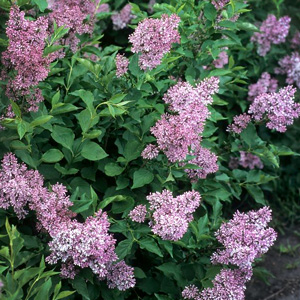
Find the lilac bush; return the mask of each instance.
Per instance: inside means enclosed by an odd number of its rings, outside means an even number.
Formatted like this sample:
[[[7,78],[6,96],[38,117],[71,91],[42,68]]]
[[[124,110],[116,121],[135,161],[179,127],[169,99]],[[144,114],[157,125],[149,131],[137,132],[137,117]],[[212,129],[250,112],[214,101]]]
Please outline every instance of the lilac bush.
[[[300,107],[299,100],[299,27],[296,19],[300,11],[287,0],[262,3],[241,0],[223,1],[125,1],[62,0],[13,2],[0,0],[0,62],[0,157],[2,161],[0,168],[0,277],[1,299],[102,299],[182,299],[210,300],[245,299],[247,284],[251,278],[268,274],[261,267],[260,259],[274,245],[277,235],[274,226],[298,222],[299,170],[298,144]]]

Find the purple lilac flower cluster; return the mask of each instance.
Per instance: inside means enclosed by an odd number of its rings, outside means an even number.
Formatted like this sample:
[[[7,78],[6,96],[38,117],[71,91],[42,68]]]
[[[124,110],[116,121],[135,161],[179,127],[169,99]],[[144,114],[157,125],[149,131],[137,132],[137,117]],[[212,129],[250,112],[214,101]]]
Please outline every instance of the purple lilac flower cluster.
[[[51,253],[45,260],[52,264],[56,264],[60,259],[64,265],[64,263],[68,263],[68,272],[66,272],[65,276],[73,279],[76,270],[75,267],[85,268],[90,267],[94,274],[98,275],[101,280],[107,276],[108,272],[108,265],[113,261],[117,260],[117,255],[114,253],[116,240],[108,233],[109,225],[107,214],[99,210],[94,217],[88,217],[84,223],[80,223],[76,220],[71,220],[61,223],[52,237],[52,241],[49,242],[49,246]]]
[[[263,21],[260,27],[260,32],[255,32],[251,39],[252,42],[256,42],[258,45],[258,55],[265,56],[270,50],[272,44],[279,44],[285,42],[287,36],[289,31],[291,18],[289,16],[285,16],[277,20],[276,16],[270,14],[265,21]]]
[[[113,28],[114,30],[118,30],[126,28],[127,26],[134,17],[134,16],[131,11],[132,9],[131,4],[128,4],[124,6],[119,13],[116,13],[111,16],[111,17],[113,24]]]
[[[245,113],[244,113],[239,115],[238,115],[234,117],[233,122],[232,124],[228,126],[227,131],[232,132],[239,134],[246,128],[251,121],[251,116]]]
[[[286,81],[287,84],[291,84],[295,83],[299,89],[300,87],[300,56],[298,52],[294,52],[290,55],[288,55],[282,58],[279,62],[279,67],[275,69],[275,73],[279,74],[283,74],[287,76]]]
[[[226,51],[222,51],[219,55],[218,58],[213,61],[213,66],[214,64],[215,68],[222,68],[227,64],[229,60],[228,55]]]
[[[158,146],[148,145],[143,152],[142,156],[147,159],[151,159],[157,156],[159,150],[163,151],[170,162],[183,161],[188,154],[195,156],[191,163],[198,165],[202,170],[186,170],[190,178],[194,179],[201,178],[205,178],[208,173],[213,173],[218,170],[217,159],[216,155],[210,152],[209,150],[199,146],[201,141],[201,135],[203,131],[205,122],[210,114],[207,105],[212,103],[213,100],[212,95],[218,91],[219,78],[212,77],[202,81],[194,87],[187,82],[180,81],[168,90],[162,99],[169,105],[169,109],[176,114],[172,115],[168,113],[163,114],[160,120],[151,129],[151,133],[156,137]]]
[[[64,26],[69,29],[68,35],[64,42],[67,45],[69,45],[72,52],[77,52],[79,40],[76,34],[91,33],[93,32],[95,18],[94,16],[96,11],[97,5],[97,0],[96,2],[89,0],[55,0],[48,3],[49,9],[53,10],[49,15],[49,19],[52,23],[55,21],[58,26]],[[89,22],[84,22],[88,15],[90,15]]]
[[[201,293],[198,288],[194,285],[187,286],[182,292],[182,296],[184,299],[205,300],[232,300],[230,299],[239,300],[244,300],[245,298],[244,293],[246,289],[245,285],[246,281],[243,273],[239,270],[222,269],[221,271],[215,278],[212,282],[214,287],[210,288],[206,288]]]
[[[115,252],[115,245],[116,241],[108,231],[110,226],[106,212],[98,211],[94,217],[88,217],[83,224],[72,218],[77,215],[68,208],[73,205],[67,194],[67,190],[63,185],[57,184],[53,185],[50,191],[44,187],[44,180],[38,171],[28,170],[25,164],[19,164],[16,157],[11,153],[7,153],[2,160],[2,168],[0,171],[0,207],[6,209],[12,206],[15,212],[20,219],[25,217],[28,212],[27,207],[36,212],[38,222],[37,226],[39,230],[48,232],[52,239],[49,243],[51,254],[46,259],[49,263],[54,264],[61,260],[62,264],[61,275],[68,278],[74,278],[77,272],[78,267],[83,268],[90,267],[94,274],[98,276],[100,280],[107,278],[109,287],[123,290],[135,286],[135,281],[133,273],[133,268],[126,266],[124,261],[118,263],[114,263],[118,258]]]
[[[226,4],[230,2],[229,0],[213,0],[211,1],[213,5],[214,5],[217,10],[220,10],[224,8]]]
[[[196,165],[200,167],[199,169],[185,169],[185,171],[192,180],[194,181],[199,178],[204,179],[206,178],[208,174],[211,174],[217,172],[219,168],[217,163],[218,157],[208,149],[204,148],[199,145],[197,145],[194,150],[188,154],[196,157],[189,161],[190,164],[192,164]],[[185,163],[181,163],[182,166]]]
[[[139,23],[133,34],[129,35],[129,41],[133,44],[132,51],[134,53],[141,53],[139,60],[139,64],[141,69],[145,70],[149,69],[150,70],[154,68],[160,64],[163,57],[166,53],[170,51],[172,43],[179,43],[180,37],[178,30],[180,19],[175,13],[170,16],[165,14],[159,19],[146,19]]]
[[[250,153],[244,151],[240,151],[240,158],[235,157],[231,157],[230,159],[229,166],[231,169],[237,169],[239,165],[245,168],[253,169],[255,168],[262,169],[264,166],[262,162],[259,157]]]
[[[124,260],[123,260],[119,262],[115,264],[114,264],[109,268],[107,276],[108,287],[112,289],[117,287],[120,291],[124,291],[135,286],[136,281],[134,277],[134,268],[127,265],[126,264]]]
[[[199,207],[200,203],[201,197],[199,193],[195,191],[190,191],[183,194],[174,198],[171,192],[167,190],[163,190],[161,194],[158,192],[149,194],[146,199],[150,202],[150,210],[152,213],[152,219],[149,224],[154,234],[156,234],[164,240],[170,240],[175,241],[181,239],[186,232],[187,231],[189,222],[192,221],[193,217],[192,213]]]
[[[294,119],[300,117],[300,104],[294,102],[294,96],[297,90],[291,86],[288,86],[280,89],[278,93],[266,93],[262,94],[255,98],[249,108],[248,112],[254,120],[259,121],[263,120],[264,118],[267,119],[266,126],[271,129],[274,129],[280,132],[285,132],[287,129],[287,125],[293,124]]]
[[[142,223],[144,222],[147,214],[147,209],[145,205],[139,205],[134,208],[134,209],[130,211],[129,216],[131,220],[135,222]]]
[[[296,31],[291,40],[291,48],[296,49],[300,49],[300,31]]]
[[[226,299],[245,300],[245,283],[251,279],[252,275],[252,264],[255,259],[266,253],[273,244],[276,239],[277,235],[275,231],[266,225],[271,221],[271,210],[267,206],[257,211],[251,211],[247,213],[236,212],[232,220],[227,223],[222,224],[220,228],[216,233],[217,240],[224,246],[225,250],[217,250],[211,257],[212,263],[231,264],[237,266],[239,269],[222,269],[213,281],[213,287],[204,289],[201,293],[195,285],[189,285],[183,290],[182,295],[184,299],[205,300],[224,300]]]
[[[116,56],[115,62],[116,64],[116,75],[118,78],[122,76],[126,73],[127,73],[128,69],[129,61],[124,55],[118,53]]]
[[[25,19],[25,13],[21,11],[17,5],[12,5],[10,12],[9,19],[7,23],[6,33],[9,40],[9,44],[7,48],[2,54],[2,59],[1,61],[4,67],[1,75],[2,79],[8,79],[6,94],[7,96],[15,101],[19,100],[21,98],[25,98],[26,105],[25,109],[29,111],[37,111],[39,102],[44,101],[40,89],[35,87],[48,76],[50,63],[55,59],[55,54],[53,53],[44,57],[43,53],[45,46],[45,40],[48,36],[47,32],[48,26],[48,20],[44,17],[39,17],[36,21],[32,21]],[[10,70],[16,72],[15,78],[11,79],[9,77]]]
[[[275,230],[266,226],[271,220],[271,211],[269,207],[265,207],[257,211],[251,211],[247,213],[240,213],[238,210],[234,215],[233,219],[226,223],[222,224],[220,228],[216,233],[217,240],[226,248],[222,250],[218,249],[212,256],[211,259],[214,264],[218,263],[225,264],[232,264],[237,266],[242,269],[245,268],[250,268],[255,259],[266,253],[273,244],[277,236]]]
[[[257,83],[249,85],[248,98],[249,101],[253,101],[255,98],[261,94],[265,93],[269,93],[276,92],[278,88],[278,81],[275,79],[271,78],[271,76],[269,73],[265,72],[261,75],[261,76]]]

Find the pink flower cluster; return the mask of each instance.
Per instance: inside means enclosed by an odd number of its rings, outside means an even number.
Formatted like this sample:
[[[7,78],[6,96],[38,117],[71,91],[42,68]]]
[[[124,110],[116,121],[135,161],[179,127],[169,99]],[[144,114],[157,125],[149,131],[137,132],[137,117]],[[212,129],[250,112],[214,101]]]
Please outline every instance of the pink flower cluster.
[[[136,281],[134,277],[134,268],[127,265],[126,264],[124,260],[121,261],[111,266],[108,271],[107,277],[108,287],[112,289],[117,287],[120,291],[124,291],[135,286]]]
[[[286,81],[286,83],[291,84],[295,83],[299,89],[300,87],[300,56],[298,52],[294,52],[290,55],[288,55],[283,58],[279,61],[279,67],[275,69],[275,73],[279,74],[283,74],[287,76]]]
[[[300,49],[300,31],[296,31],[292,39],[291,40],[291,48],[296,49]]]
[[[218,169],[216,155],[212,153],[208,150],[199,146],[202,138],[201,135],[203,131],[205,122],[210,114],[207,105],[213,103],[212,95],[218,91],[219,78],[213,77],[204,80],[194,87],[187,82],[180,81],[168,90],[162,99],[169,105],[169,109],[177,114],[172,115],[168,113],[163,114],[155,126],[151,128],[151,133],[156,137],[158,146],[148,145],[143,152],[142,156],[147,159],[151,159],[157,156],[159,150],[163,151],[170,162],[183,161],[188,154],[197,156],[190,162],[199,166],[202,170],[186,170],[190,178],[205,178],[208,173],[215,173]]]
[[[233,122],[232,124],[228,126],[227,131],[232,132],[239,134],[246,128],[251,121],[251,116],[245,113],[244,113],[239,115],[238,115],[234,117]]]
[[[280,89],[278,93],[266,93],[262,94],[255,98],[249,108],[248,112],[254,120],[259,121],[266,119],[267,121],[266,126],[271,129],[274,129],[280,132],[285,132],[287,128],[285,126],[293,124],[294,118],[298,118],[300,115],[300,104],[294,102],[294,94],[296,93],[296,89],[291,86],[287,86],[287,87]]]
[[[246,281],[244,275],[240,270],[222,269],[212,282],[214,287],[210,288],[206,288],[201,293],[198,288],[194,285],[187,286],[182,292],[182,296],[184,299],[205,300],[244,300],[245,298],[244,291],[245,293],[246,287],[245,285]]]
[[[220,10],[224,8],[226,4],[230,2],[229,0],[213,0],[211,1],[213,5],[214,5],[217,10]]]
[[[271,78],[271,76],[269,73],[265,72],[261,75],[261,76],[257,83],[249,85],[248,98],[249,101],[253,101],[256,97],[263,93],[269,93],[276,92],[278,87],[278,81],[275,79]]]
[[[265,166],[263,164],[259,157],[250,153],[242,151],[240,151],[240,158],[239,163],[242,167],[252,169],[256,168],[261,169]]]
[[[247,213],[236,212],[232,220],[227,223],[222,224],[220,228],[216,233],[217,240],[223,245],[224,249],[218,249],[211,257],[212,263],[230,264],[238,267],[238,269],[222,269],[213,281],[213,287],[204,289],[201,293],[195,285],[187,286],[182,293],[183,299],[208,300],[223,300],[228,299],[241,300],[245,300],[245,283],[251,279],[252,273],[252,264],[255,259],[266,253],[273,244],[276,239],[277,235],[275,231],[266,225],[271,221],[271,210],[267,206],[257,211],[251,211]]]
[[[55,59],[55,54],[44,56],[43,53],[45,46],[45,40],[48,36],[47,32],[48,26],[48,22],[46,18],[42,17],[38,18],[36,21],[32,21],[25,19],[25,13],[21,11],[18,6],[13,5],[11,8],[9,18],[7,25],[6,32],[9,42],[8,48],[2,53],[2,59],[1,61],[4,67],[2,74],[2,79],[8,79],[10,71],[17,72],[14,78],[8,80],[7,88],[6,92],[7,96],[15,101],[21,98],[26,98],[26,105],[25,109],[29,111],[37,111],[39,102],[43,101],[43,97],[40,90],[36,88],[39,82],[43,81],[48,75],[50,63]]]
[[[218,58],[213,61],[213,66],[214,64],[215,68],[223,68],[227,63],[228,65],[229,58],[228,60],[228,55],[226,51],[222,51],[219,55]]]
[[[116,13],[111,16],[111,17],[113,24],[113,28],[114,30],[118,30],[126,28],[127,26],[134,17],[134,16],[131,11],[132,9],[131,4],[128,4],[124,6],[119,13]]]
[[[129,61],[125,56],[118,53],[116,56],[115,62],[116,64],[116,75],[118,78],[122,76],[126,73],[127,73],[128,69]]]
[[[267,224],[272,220],[270,207],[265,207],[257,211],[251,211],[247,213],[240,213],[238,210],[234,215],[233,219],[226,223],[222,224],[220,228],[216,233],[217,240],[226,248],[222,250],[218,249],[212,256],[211,259],[214,264],[218,263],[225,264],[232,264],[237,266],[242,269],[246,269],[250,268],[255,259],[266,253],[273,244],[276,239],[277,235],[273,228],[267,227]]]
[[[217,163],[218,157],[208,149],[204,148],[199,145],[193,150],[188,154],[192,155],[196,157],[194,158],[187,163],[192,164],[199,166],[200,169],[186,169],[185,171],[192,180],[195,180],[199,178],[204,179],[206,178],[208,174],[216,173],[217,172],[219,168]],[[180,164],[184,166],[184,163]]]
[[[76,34],[91,33],[93,32],[94,24],[95,20],[94,16],[96,11],[97,3],[91,0],[54,0],[49,3],[49,7],[52,11],[49,15],[49,19],[51,22],[55,21],[58,26],[64,26],[69,29],[68,36],[64,41],[65,44],[70,46],[70,48],[73,52],[77,52],[79,40]],[[89,22],[84,22],[88,15],[90,15],[90,19]]]
[[[245,168],[253,169],[255,168],[262,169],[264,166],[262,162],[259,157],[250,153],[244,151],[240,151],[240,158],[235,157],[231,157],[230,159],[229,166],[231,169],[235,169],[238,168],[239,165]]]
[[[149,159],[149,160],[153,159],[157,157],[159,153],[159,149],[155,145],[149,144],[148,144],[142,152],[141,155],[144,159]]]
[[[131,220],[135,222],[142,223],[144,222],[147,214],[147,209],[145,205],[139,205],[134,208],[134,209],[130,211],[129,216]]]
[[[173,197],[171,192],[167,190],[163,190],[162,193],[157,192],[149,194],[146,199],[150,202],[150,211],[152,211],[152,219],[149,224],[154,234],[156,234],[164,240],[170,240],[175,241],[181,239],[186,232],[187,231],[189,222],[193,220],[193,216],[192,213],[199,207],[200,203],[201,197],[199,193],[195,191],[186,192],[183,194],[174,198]]]
[[[159,65],[164,55],[171,50],[172,43],[180,43],[180,36],[178,31],[178,27],[180,19],[175,13],[170,16],[165,14],[159,19],[146,19],[139,23],[133,34],[129,35],[129,41],[133,44],[132,51],[134,53],[141,53],[139,60],[139,64],[142,70],[152,69]]]
[[[276,16],[270,14],[265,21],[263,21],[260,27],[260,32],[255,32],[250,41],[256,42],[258,45],[258,55],[265,56],[270,50],[272,44],[279,44],[285,42],[287,36],[289,31],[291,18],[289,16],[285,16],[277,20]]]
[[[115,245],[116,241],[108,231],[110,226],[106,212],[98,211],[94,217],[88,217],[83,224],[72,218],[77,215],[68,208],[73,205],[67,194],[67,190],[63,185],[57,184],[52,186],[50,191],[44,187],[44,182],[43,178],[38,171],[28,170],[25,164],[18,164],[16,157],[12,153],[7,153],[2,160],[2,168],[0,171],[0,207],[6,209],[12,206],[18,217],[23,219],[28,212],[27,207],[36,212],[38,223],[38,229],[48,232],[52,239],[49,243],[51,254],[46,259],[49,263],[54,264],[61,260],[62,264],[61,275],[70,278],[74,278],[78,267],[83,268],[89,267],[98,276],[100,280],[107,278],[109,287],[123,290],[135,286],[135,281],[133,273],[133,268],[126,266],[124,261],[114,264],[118,258],[115,252]]]

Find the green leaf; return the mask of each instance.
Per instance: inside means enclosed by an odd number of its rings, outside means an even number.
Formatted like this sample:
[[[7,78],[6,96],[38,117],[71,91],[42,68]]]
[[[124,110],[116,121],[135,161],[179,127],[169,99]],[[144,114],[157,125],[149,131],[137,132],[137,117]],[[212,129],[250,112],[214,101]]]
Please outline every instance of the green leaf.
[[[163,257],[163,255],[160,249],[155,240],[149,237],[147,237],[140,240],[139,239],[139,244],[141,249],[144,249],[148,251],[158,255],[158,256]]]
[[[44,153],[42,157],[42,161],[48,163],[54,163],[59,161],[63,159],[64,155],[63,154],[60,150],[56,149],[50,149],[45,153]]]
[[[48,6],[48,4],[46,0],[33,0],[34,3],[38,6],[40,11],[43,12],[44,12],[44,11]]]
[[[141,268],[137,267],[135,267],[134,270],[134,274],[136,278],[145,278],[147,277],[145,273]]]
[[[258,204],[266,205],[266,201],[265,201],[263,192],[262,191],[259,187],[255,185],[251,185],[247,184],[246,187],[246,188],[250,195],[254,198],[255,202],[260,203]]]
[[[74,95],[79,97],[83,100],[87,107],[90,112],[94,112],[94,110],[95,110],[93,105],[94,99],[94,95],[89,91],[88,91],[81,89],[82,90],[78,90],[71,93],[69,94]]]
[[[43,55],[46,56],[51,53],[55,52],[65,47],[61,45],[52,45],[47,47],[46,47],[43,52]]]
[[[154,175],[149,171],[145,169],[141,169],[139,170],[134,172],[133,177],[133,184],[132,189],[138,188],[143,186],[152,182],[154,178]]]
[[[117,163],[112,163],[114,162],[106,164],[104,168],[105,172],[106,175],[112,177],[119,175],[123,172],[124,168],[120,167]]]
[[[126,158],[127,162],[129,162],[139,157],[141,153],[142,149],[142,144],[136,140],[134,140],[129,142],[128,142],[125,147],[124,152],[124,157]]]
[[[71,129],[57,125],[54,125],[53,128],[53,132],[52,130],[51,136],[56,142],[60,144],[64,147],[72,151],[72,147],[74,142],[75,137],[74,133]]]
[[[132,240],[128,239],[127,239],[125,240],[124,240],[119,243],[118,244],[115,250],[116,254],[117,254],[119,259],[123,259],[124,258],[129,254],[130,254],[132,246]]]
[[[75,291],[62,291],[62,293],[61,291],[55,299],[56,300],[62,299],[67,297],[75,293]]]
[[[217,12],[215,8],[211,3],[207,3],[205,6],[204,11],[204,15],[208,20],[213,21],[214,21],[217,15]]]
[[[10,103],[12,107],[12,109],[14,113],[17,117],[21,118],[21,111],[19,107],[14,101],[10,100]]]
[[[35,127],[46,123],[54,117],[50,115],[45,115],[35,118],[36,119],[29,124],[33,127]]]
[[[19,122],[18,120],[17,131],[20,139],[20,141],[29,130],[29,123],[26,122],[22,120],[20,120]]]
[[[81,277],[77,276],[76,276],[74,280],[72,281],[72,285],[75,290],[82,296],[84,300],[91,300],[85,279]]]
[[[37,289],[39,290],[38,292],[34,299],[37,300],[45,299],[49,299],[50,298],[50,294],[49,294],[51,286],[52,286],[52,282],[51,278],[48,278],[42,286]]]
[[[84,144],[84,145],[81,151],[81,155],[85,158],[92,161],[97,161],[102,159],[108,156],[108,154],[104,151],[102,147],[96,143],[89,140]]]

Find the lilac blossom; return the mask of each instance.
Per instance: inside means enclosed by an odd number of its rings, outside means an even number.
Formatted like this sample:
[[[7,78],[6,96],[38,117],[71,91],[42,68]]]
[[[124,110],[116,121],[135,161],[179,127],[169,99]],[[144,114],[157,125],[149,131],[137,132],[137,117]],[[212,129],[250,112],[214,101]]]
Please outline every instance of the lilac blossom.
[[[70,265],[64,268],[65,277],[69,277],[72,278],[77,267],[84,268],[89,267],[102,281],[108,274],[108,265],[113,261],[117,260],[117,256],[114,251],[116,241],[108,231],[110,225],[106,213],[99,210],[95,215],[95,217],[88,217],[84,223],[80,223],[75,220],[58,224],[58,228],[49,243],[49,246],[51,253],[45,260],[51,264],[56,264],[60,259],[64,265],[66,263]],[[65,270],[69,270],[69,274]]]
[[[218,87],[219,79],[212,77],[202,81],[194,87],[186,82],[179,82],[168,90],[163,99],[169,106],[170,110],[178,113],[177,115],[163,114],[161,118],[150,131],[156,137],[159,150],[163,151],[171,162],[180,161],[184,160],[189,152],[189,147],[195,148],[201,142],[201,134],[203,131],[205,122],[210,114],[206,104],[211,104],[213,100],[212,95],[218,91]]]
[[[261,76],[257,83],[249,85],[248,98],[249,101],[253,101],[255,98],[261,94],[265,93],[269,93],[276,92],[278,88],[278,81],[275,79],[271,78],[271,76],[269,73],[265,72],[261,75]]]
[[[175,14],[169,16],[165,14],[159,19],[146,19],[139,23],[133,34],[129,35],[129,41],[133,44],[132,51],[134,53],[140,53],[139,62],[141,69],[145,70],[149,69],[150,70],[154,68],[160,64],[164,54],[168,53],[171,49],[172,43],[180,43],[180,36],[177,28],[181,19]]]
[[[204,289],[196,299],[197,300],[245,300],[245,295],[246,285],[245,287],[246,280],[243,273],[239,270],[222,269],[220,273],[217,275],[213,281],[213,287]]]
[[[240,156],[239,163],[242,167],[252,169],[256,168],[261,169],[263,169],[264,166],[262,162],[259,157],[250,153],[248,153],[244,151],[240,151]]]
[[[296,49],[300,49],[300,31],[296,31],[291,40],[291,48]]]
[[[217,10],[220,10],[224,8],[226,4],[230,2],[229,0],[213,0],[211,1],[213,5],[214,5]]]
[[[63,40],[64,44],[69,45],[71,50],[75,53],[78,49],[79,40],[76,34],[82,35],[81,34],[87,33],[91,34],[93,31],[95,20],[95,14],[97,6],[97,1],[95,2],[91,0],[54,0],[49,4],[49,8],[53,11],[48,15],[50,22],[55,22],[59,26],[64,26],[69,29],[68,36]],[[85,22],[89,14],[90,16],[89,21]]]
[[[239,166],[239,158],[237,157],[230,157],[229,163],[228,164],[229,168],[233,169],[237,169]]]
[[[170,240],[175,241],[181,239],[186,232],[187,231],[189,222],[193,220],[193,216],[192,213],[199,207],[201,198],[200,194],[198,192],[194,191],[187,192],[175,198],[174,199],[171,192],[167,190],[163,190],[162,193],[157,192],[155,193],[151,193],[147,198],[150,204],[150,210],[152,213],[152,219],[149,224],[154,234],[156,234],[164,240]]]
[[[251,116],[245,113],[238,115],[234,117],[233,122],[232,124],[227,127],[227,131],[232,132],[239,134],[246,128],[251,121]]]
[[[280,89],[278,93],[266,93],[262,94],[255,98],[249,108],[248,113],[251,114],[254,120],[260,121],[266,118],[267,122],[266,126],[271,129],[275,129],[276,131],[283,132],[287,131],[287,125],[293,124],[295,118],[298,118],[300,115],[300,104],[294,102],[294,94],[296,93],[296,89],[291,86],[288,86]]]
[[[62,262],[61,275],[66,278],[74,278],[80,268],[84,268],[88,267],[102,280],[107,277],[111,288],[116,287],[122,291],[135,285],[135,280],[133,276],[133,268],[126,266],[123,262],[113,265],[112,263],[118,259],[115,250],[115,246],[116,240],[108,232],[110,224],[108,220],[107,213],[100,210],[96,213],[94,217],[88,217],[83,224],[72,218],[77,215],[69,209],[72,204],[67,194],[67,190],[63,185],[57,184],[53,185],[50,191],[43,186],[44,182],[43,178],[38,171],[28,170],[26,164],[18,164],[16,157],[11,153],[7,153],[2,160],[2,168],[0,171],[0,207],[6,209],[12,206],[19,219],[24,218],[28,212],[27,207],[35,211],[38,222],[38,229],[48,232],[52,240],[48,243],[51,253],[46,259],[50,264],[54,264],[60,261]],[[123,274],[118,274],[119,270]]]
[[[113,28],[114,30],[118,30],[126,28],[127,26],[134,17],[134,16],[131,11],[132,9],[131,4],[126,4],[121,10],[119,13],[116,13],[111,16],[111,17],[113,24]]]
[[[117,287],[119,291],[124,291],[135,286],[136,282],[134,275],[134,268],[127,265],[126,264],[124,260],[123,260],[115,264],[112,264],[108,269],[107,279],[108,287],[112,289]]]
[[[26,99],[25,109],[29,111],[37,111],[39,102],[43,101],[43,97],[40,90],[36,86],[48,76],[50,63],[56,58],[56,54],[53,53],[44,57],[43,53],[45,46],[45,40],[48,36],[48,20],[44,17],[40,17],[35,21],[25,19],[25,13],[20,10],[18,6],[14,5],[10,9],[9,19],[7,23],[6,33],[9,40],[8,48],[2,54],[2,62],[4,69],[1,75],[2,79],[8,79],[6,92],[7,96],[17,102],[21,98]],[[10,71],[14,71],[16,74],[12,80],[9,75]]]
[[[276,16],[270,14],[265,21],[263,21],[260,27],[260,32],[255,32],[251,39],[252,42],[256,42],[258,45],[258,55],[265,56],[270,50],[272,44],[277,44],[284,43],[289,31],[291,18],[289,16],[285,16],[277,20]]]
[[[28,212],[27,208],[30,202],[35,201],[39,201],[41,196],[41,187],[43,184],[43,178],[38,171],[28,170],[26,164],[19,164],[16,157],[11,153],[9,153],[4,155],[2,162],[2,168],[0,171],[0,208],[7,209],[12,206],[18,218],[21,219],[25,217]]]
[[[185,299],[189,299],[193,300],[194,299],[198,299],[200,295],[199,288],[192,284],[187,286],[186,286],[182,292],[182,297]]]
[[[213,101],[212,95],[218,92],[219,88],[219,79],[216,77],[211,77],[205,79],[199,83],[194,88],[190,83],[186,82],[180,81],[175,85],[169,88],[165,95],[162,97],[166,104],[170,104],[169,109],[175,112],[180,112],[189,108],[193,104],[197,104],[200,106],[211,104]]]
[[[159,153],[159,150],[157,146],[150,144],[148,144],[142,152],[141,155],[144,159],[146,159],[150,160],[157,157]]]
[[[203,131],[203,120],[202,116],[209,113],[207,109],[198,119],[194,119],[194,117],[198,117],[197,114],[175,115],[166,114],[162,115],[160,120],[158,120],[155,126],[150,129],[151,133],[155,136],[157,140],[158,148],[164,152],[170,162],[173,162],[185,160],[186,156],[189,152],[189,147],[193,144],[199,143],[199,133]]]
[[[191,179],[196,180],[200,178],[204,180],[207,176],[209,174],[217,172],[219,168],[217,162],[218,157],[208,149],[204,148],[200,146],[198,146],[188,154],[192,155],[196,157],[191,160],[189,160],[188,164],[193,164],[198,166],[200,168],[198,169],[185,169],[185,171]]]
[[[145,205],[139,205],[134,208],[134,209],[130,211],[129,216],[131,220],[139,223],[143,223],[145,220],[147,213],[147,209]]]
[[[269,207],[265,207],[257,211],[251,211],[247,213],[240,213],[238,210],[234,215],[233,219],[226,223],[222,224],[220,228],[216,233],[217,240],[224,246],[223,250],[219,249],[212,255],[211,259],[214,264],[218,263],[225,264],[232,264],[244,269],[250,268],[255,259],[266,253],[273,244],[276,239],[277,235],[275,231],[266,225],[271,221],[271,211]]]
[[[100,4],[97,10],[97,13],[101,13],[106,12],[106,13],[110,12],[110,6],[106,3],[102,4]]]
[[[298,52],[294,52],[290,55],[288,55],[283,58],[279,61],[279,67],[275,69],[275,73],[279,74],[283,74],[287,76],[286,81],[287,84],[296,84],[299,89],[300,87],[300,56]]]
[[[218,58],[213,61],[213,66],[214,64],[215,68],[223,68],[227,63],[228,65],[229,58],[228,60],[228,55],[226,51],[222,51],[219,55]]]
[[[126,73],[127,73],[128,69],[129,61],[124,55],[118,53],[116,56],[115,62],[116,64],[116,75],[118,78],[122,76]]]

